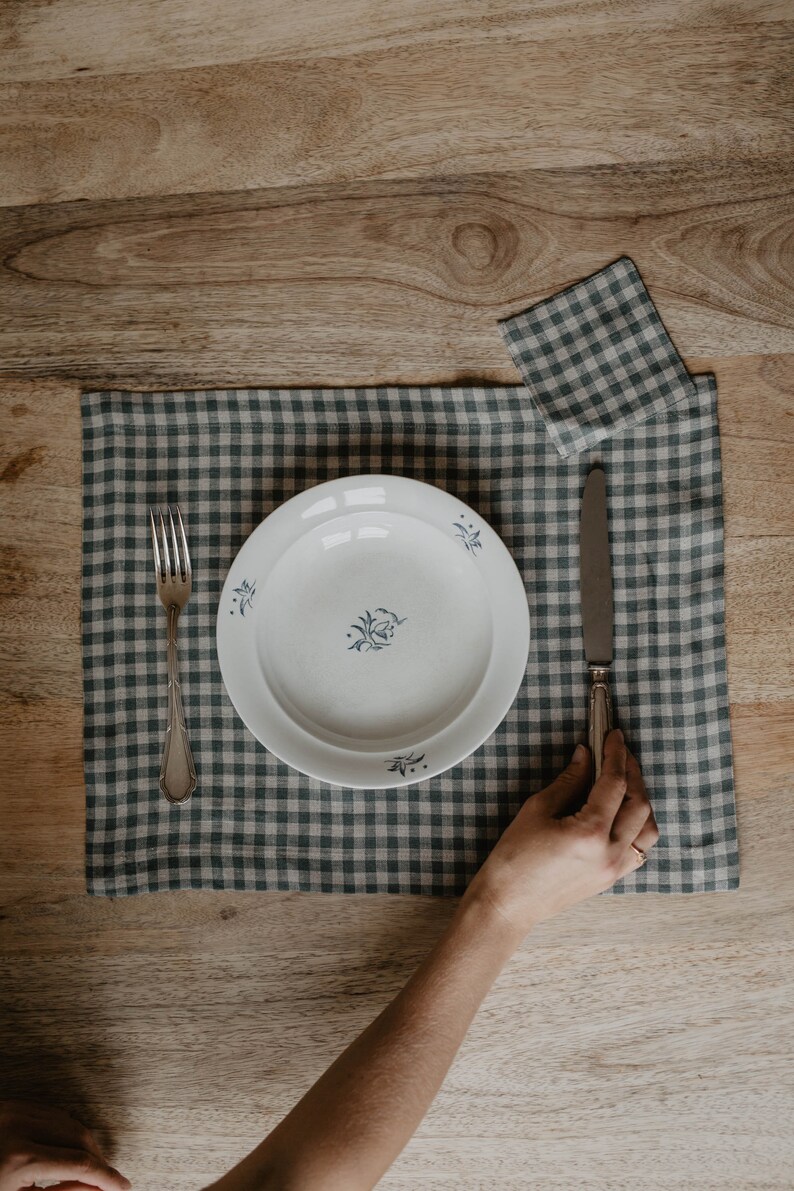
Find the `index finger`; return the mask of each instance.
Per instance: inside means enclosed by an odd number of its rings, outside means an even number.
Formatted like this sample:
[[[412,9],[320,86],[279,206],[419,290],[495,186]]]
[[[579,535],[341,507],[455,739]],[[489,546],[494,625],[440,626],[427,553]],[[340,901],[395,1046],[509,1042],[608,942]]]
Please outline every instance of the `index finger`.
[[[116,1170],[86,1151],[50,1146],[31,1146],[28,1163],[20,1172],[33,1183],[49,1181],[81,1183],[101,1191],[129,1191],[130,1182]]]
[[[610,829],[627,791],[627,752],[622,732],[618,729],[610,732],[605,741],[602,770],[590,793],[586,804],[600,821]]]
[[[53,1191],[98,1191],[96,1184],[87,1184],[82,1182],[68,1181],[67,1182],[59,1181]]]
[[[615,841],[631,844],[641,832],[646,835],[645,827],[655,830],[656,824],[639,765],[631,752],[627,749],[626,777],[627,781],[626,796],[613,821],[611,833],[611,838]]]

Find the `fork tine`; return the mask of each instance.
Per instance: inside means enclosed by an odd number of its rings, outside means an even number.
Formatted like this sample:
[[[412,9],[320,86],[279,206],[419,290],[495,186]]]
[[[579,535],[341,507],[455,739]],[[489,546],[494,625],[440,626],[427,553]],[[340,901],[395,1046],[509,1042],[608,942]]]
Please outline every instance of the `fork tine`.
[[[177,504],[176,511],[180,532],[183,564],[186,575],[189,579],[192,575],[192,570],[187,542],[180,508]]]
[[[175,577],[178,579],[182,578],[182,567],[180,559],[176,530],[171,508],[169,505],[168,510],[168,517],[171,535],[171,541],[173,554],[174,570]]]
[[[171,574],[171,562],[166,531],[162,511],[158,508],[159,525],[162,544],[162,551],[164,559],[164,578],[168,579]]]
[[[149,513],[151,535],[156,576],[159,582],[162,578],[162,566],[160,552],[158,542],[153,509],[150,506]]]

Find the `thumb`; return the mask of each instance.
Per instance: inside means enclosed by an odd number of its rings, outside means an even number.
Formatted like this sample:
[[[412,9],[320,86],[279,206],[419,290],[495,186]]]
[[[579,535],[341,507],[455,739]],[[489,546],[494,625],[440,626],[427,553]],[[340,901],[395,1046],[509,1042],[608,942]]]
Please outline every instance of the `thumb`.
[[[590,776],[590,751],[584,745],[578,744],[568,765],[549,786],[542,791],[537,796],[547,813],[556,816],[566,815],[579,809],[585,800],[589,790]]]

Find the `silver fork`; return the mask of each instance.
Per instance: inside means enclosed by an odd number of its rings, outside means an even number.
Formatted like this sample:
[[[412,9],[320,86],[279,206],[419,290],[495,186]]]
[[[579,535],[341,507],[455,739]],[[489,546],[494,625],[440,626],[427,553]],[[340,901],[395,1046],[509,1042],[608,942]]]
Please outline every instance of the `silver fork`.
[[[168,720],[159,781],[161,791],[171,803],[182,803],[189,799],[197,785],[196,773],[185,725],[178,672],[177,649],[177,624],[180,613],[189,599],[192,588],[192,568],[180,509],[177,505],[175,510],[179,528],[179,540],[171,508],[167,509],[170,537],[160,508],[156,509],[157,525],[155,521],[155,510],[150,508],[149,515],[158,595],[167,612],[168,624],[167,662],[168,666]]]

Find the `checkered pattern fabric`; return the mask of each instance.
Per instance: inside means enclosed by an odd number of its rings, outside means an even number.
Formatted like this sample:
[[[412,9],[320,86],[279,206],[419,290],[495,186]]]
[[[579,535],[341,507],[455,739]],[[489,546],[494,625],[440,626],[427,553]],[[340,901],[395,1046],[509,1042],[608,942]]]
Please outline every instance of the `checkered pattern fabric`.
[[[559,453],[566,457],[593,446],[632,425],[663,413],[669,405],[694,397],[694,383],[668,335],[633,262],[625,256],[598,273],[499,325],[503,338]]]
[[[724,640],[721,480],[715,382],[701,376],[670,409],[567,460],[556,451],[523,386],[86,394],[83,403],[84,447],[83,621],[88,888],[93,894],[118,895],[186,888],[459,894],[525,796],[556,775],[585,731],[588,684],[583,654],[578,576],[578,519],[585,477],[595,461],[604,464],[608,485],[615,610],[615,716],[641,760],[662,835],[647,864],[622,882],[618,891],[687,892],[735,888],[738,873]],[[381,472],[405,474],[442,487],[477,509],[506,541],[525,579],[533,634],[527,676],[513,707],[496,733],[464,763],[435,779],[400,789],[361,792],[324,785],[283,766],[249,735],[225,696],[215,652],[215,614],[226,571],[247,535],[277,505],[307,487],[343,474]],[[194,566],[194,592],[179,624],[183,701],[198,774],[198,790],[184,806],[172,806],[159,794],[158,775],[166,712],[165,616],[155,594],[146,517],[149,504],[181,504]]]

